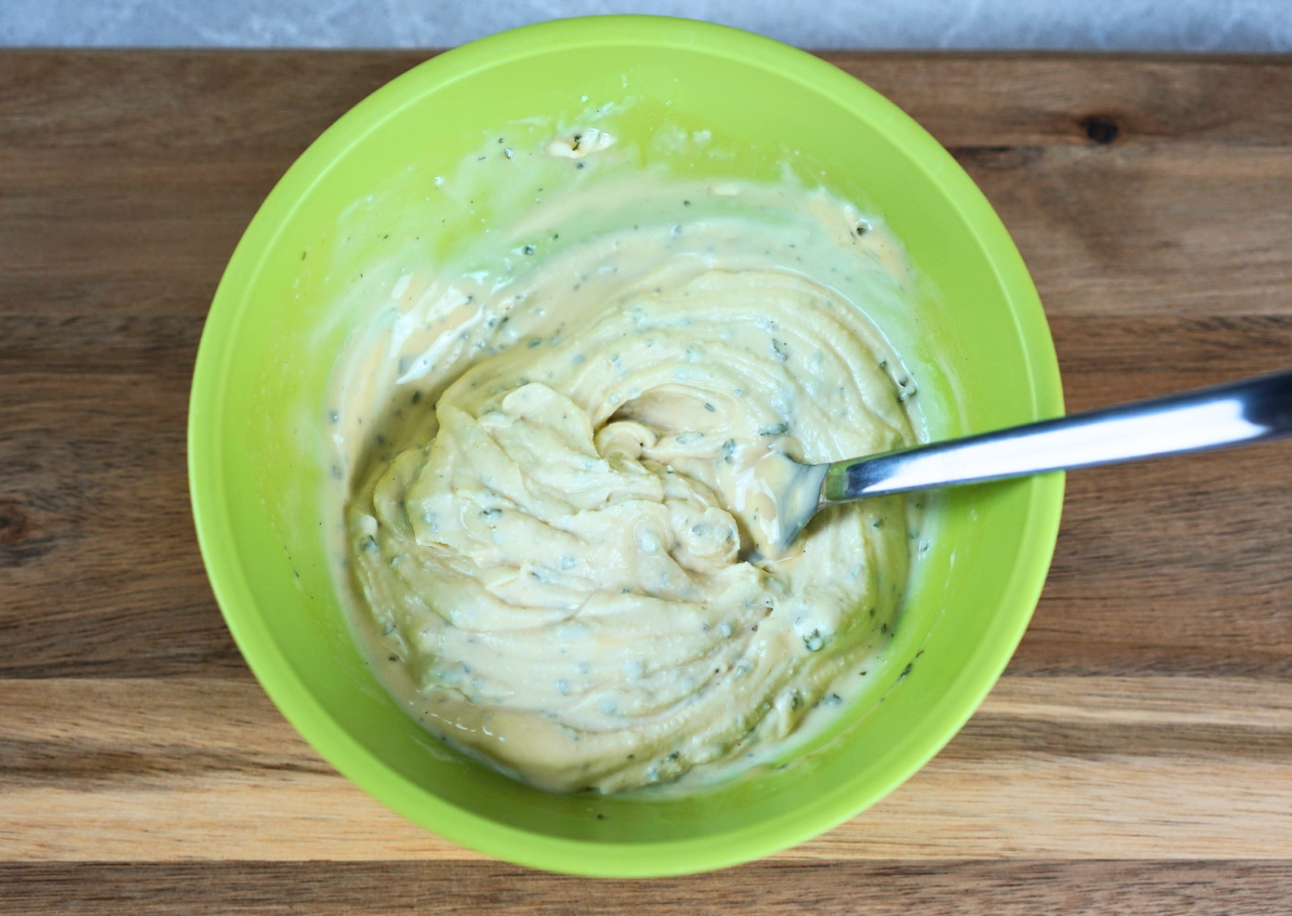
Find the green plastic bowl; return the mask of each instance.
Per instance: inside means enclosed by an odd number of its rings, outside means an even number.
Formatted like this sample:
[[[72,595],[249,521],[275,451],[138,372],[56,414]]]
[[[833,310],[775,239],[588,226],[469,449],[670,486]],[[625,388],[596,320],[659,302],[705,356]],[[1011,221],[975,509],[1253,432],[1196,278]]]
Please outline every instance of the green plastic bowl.
[[[774,177],[777,163],[789,157],[799,172],[883,216],[925,277],[931,351],[914,357],[933,361],[930,428],[938,437],[1059,415],[1063,408],[1056,359],[1042,309],[1021,258],[987,200],[939,144],[895,106],[850,76],[807,54],[747,33],[697,22],[649,17],[600,17],[547,23],[500,34],[440,55],[391,82],[348,112],[299,158],[257,212],[224,273],[202,336],[191,396],[188,453],[194,517],[206,569],[230,630],[264,689],[301,734],[343,774],[403,816],[456,843],[523,865],[592,876],[646,876],[702,871],[761,857],[821,833],[863,810],[907,779],[954,735],[989,691],[1021,638],[1042,588],[1056,537],[1064,487],[1061,474],[951,491],[936,500],[937,532],[902,613],[877,694],[801,764],[760,773],[704,794],[668,798],[550,794],[518,784],[440,745],[399,709],[358,654],[329,574],[321,494],[327,469],[320,457],[325,385],[348,328],[327,316],[342,277],[377,251],[376,243],[345,247],[335,237],[343,213],[395,175],[449,170],[498,126],[537,114],[568,122],[592,105],[629,100],[615,129],[643,149],[667,125],[708,130],[729,144],[728,155],[668,162],[678,171],[746,178]],[[467,215],[454,211],[428,251],[449,250],[469,233]],[[401,213],[376,211],[364,217],[399,233]]]

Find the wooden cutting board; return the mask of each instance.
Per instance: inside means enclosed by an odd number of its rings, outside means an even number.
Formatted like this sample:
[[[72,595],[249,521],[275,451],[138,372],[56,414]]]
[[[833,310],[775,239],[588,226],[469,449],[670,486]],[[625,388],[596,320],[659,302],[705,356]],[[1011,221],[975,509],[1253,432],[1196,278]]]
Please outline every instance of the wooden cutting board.
[[[873,809],[826,835],[770,860],[711,875],[646,882],[599,882],[546,875],[486,860],[414,828],[335,774],[285,723],[252,679],[224,627],[203,573],[190,519],[184,456],[187,391],[202,324],[224,264],[254,210],[295,156],[347,107],[426,56],[419,53],[68,52],[13,51],[0,54],[0,913],[96,913],[777,913],[1274,913],[1292,908],[1292,443],[1073,475],[1052,574],[1032,625],[1004,678],[969,725],[929,766]],[[1194,59],[834,54],[828,58],[898,102],[952,151],[995,204],[1034,274],[1055,335],[1071,411],[1292,366],[1292,59]]]

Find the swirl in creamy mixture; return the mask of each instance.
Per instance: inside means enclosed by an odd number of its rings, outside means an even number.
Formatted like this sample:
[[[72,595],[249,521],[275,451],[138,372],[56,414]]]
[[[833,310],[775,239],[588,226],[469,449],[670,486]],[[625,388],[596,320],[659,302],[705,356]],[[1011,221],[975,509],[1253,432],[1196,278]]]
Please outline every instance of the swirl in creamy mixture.
[[[383,428],[357,472],[346,515],[351,571],[394,670],[388,680],[430,730],[541,787],[614,791],[673,779],[700,765],[735,761],[756,747],[792,739],[812,709],[839,705],[890,626],[907,581],[909,554],[905,505],[893,498],[837,508],[819,516],[786,555],[775,555],[775,508],[763,470],[777,453],[817,463],[913,444],[908,382],[898,359],[860,309],[834,288],[784,263],[799,242],[837,245],[840,259],[887,291],[894,289],[894,246],[879,232],[863,240],[846,211],[837,225],[784,231],[733,215],[619,229],[555,252],[521,275],[501,282],[478,271],[451,278],[416,272],[395,283],[391,314],[350,363],[348,397],[385,406]]]

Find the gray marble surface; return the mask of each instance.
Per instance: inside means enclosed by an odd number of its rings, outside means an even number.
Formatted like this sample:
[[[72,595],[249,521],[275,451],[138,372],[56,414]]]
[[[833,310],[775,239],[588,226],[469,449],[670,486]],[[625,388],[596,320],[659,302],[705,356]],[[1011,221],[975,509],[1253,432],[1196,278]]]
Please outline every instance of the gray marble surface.
[[[689,0],[625,3],[608,0],[328,0],[169,0],[0,0],[0,46],[438,47],[455,45],[503,29],[557,17],[618,12],[637,12],[687,16],[737,26],[804,47],[891,49],[1038,49],[1179,52],[1286,52],[1292,49],[1292,0]]]

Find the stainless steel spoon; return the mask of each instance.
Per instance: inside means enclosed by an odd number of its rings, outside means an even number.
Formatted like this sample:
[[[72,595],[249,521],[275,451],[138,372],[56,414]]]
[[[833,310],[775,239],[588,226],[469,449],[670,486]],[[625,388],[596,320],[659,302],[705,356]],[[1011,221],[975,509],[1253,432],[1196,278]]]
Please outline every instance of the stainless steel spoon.
[[[1265,441],[1292,436],[1292,370],[1236,382],[947,441],[827,464],[807,465],[798,462],[775,497],[779,512],[782,548],[789,546],[818,510],[832,505],[876,496],[1010,478],[1063,469],[1074,469]]]

